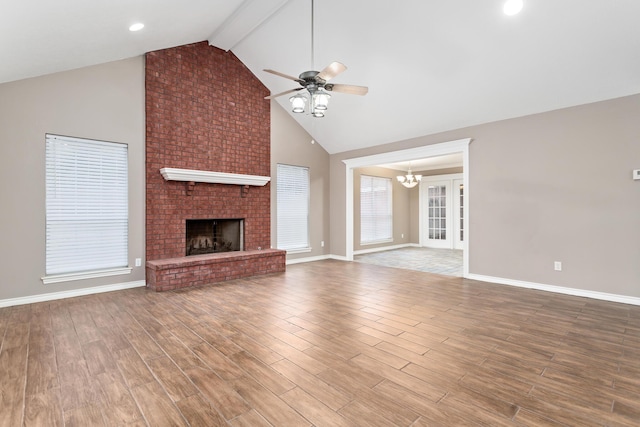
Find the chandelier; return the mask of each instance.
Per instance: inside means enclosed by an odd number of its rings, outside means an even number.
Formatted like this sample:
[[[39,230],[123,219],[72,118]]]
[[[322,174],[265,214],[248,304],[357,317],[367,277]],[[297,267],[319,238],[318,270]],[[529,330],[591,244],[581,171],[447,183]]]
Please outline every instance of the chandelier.
[[[412,174],[411,168],[409,166],[409,169],[406,175],[401,175],[397,176],[397,180],[404,186],[408,188],[412,188],[416,186],[421,181],[422,175],[417,174],[417,175]]]

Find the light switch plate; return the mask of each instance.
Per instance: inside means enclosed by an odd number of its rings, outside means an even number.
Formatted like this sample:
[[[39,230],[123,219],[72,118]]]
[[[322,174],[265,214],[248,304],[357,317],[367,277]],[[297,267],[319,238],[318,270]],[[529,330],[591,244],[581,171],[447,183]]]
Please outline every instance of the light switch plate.
[[[637,170],[633,170],[633,179],[636,180],[640,180],[640,169],[635,169]]]

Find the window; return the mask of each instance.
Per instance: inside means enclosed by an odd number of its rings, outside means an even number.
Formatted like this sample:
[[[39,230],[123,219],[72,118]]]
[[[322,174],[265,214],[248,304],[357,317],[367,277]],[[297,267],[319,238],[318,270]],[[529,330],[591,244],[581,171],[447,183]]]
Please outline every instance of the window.
[[[392,241],[392,183],[390,178],[385,178],[361,175],[360,202],[361,244],[370,244],[375,243]]]
[[[310,250],[309,237],[309,206],[310,192],[309,169],[305,167],[277,164],[277,247],[292,252],[298,251],[302,252]]]
[[[127,145],[52,135],[46,136],[46,276],[73,275],[77,273],[128,268],[128,184]],[[42,280],[48,284],[46,277]]]

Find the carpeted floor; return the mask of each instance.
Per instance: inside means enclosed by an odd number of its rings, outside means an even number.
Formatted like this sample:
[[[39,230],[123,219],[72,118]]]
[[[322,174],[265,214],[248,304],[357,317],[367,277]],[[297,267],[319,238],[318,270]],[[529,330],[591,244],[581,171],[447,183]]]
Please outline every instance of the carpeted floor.
[[[354,256],[354,261],[359,262],[384,266],[400,268],[440,274],[452,276],[462,277],[463,269],[463,251],[454,249],[439,249],[419,247],[410,247],[406,248],[385,251],[359,255]]]

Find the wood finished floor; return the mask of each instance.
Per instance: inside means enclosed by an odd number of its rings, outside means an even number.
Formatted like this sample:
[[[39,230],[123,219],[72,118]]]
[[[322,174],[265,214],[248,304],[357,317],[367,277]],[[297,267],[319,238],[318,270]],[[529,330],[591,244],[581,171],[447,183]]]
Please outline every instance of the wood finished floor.
[[[154,293],[143,288],[0,309],[0,426],[70,426],[117,425],[145,426],[270,426],[392,426],[524,425],[619,426],[640,425],[640,307],[502,286],[406,270],[336,260],[288,266],[287,273],[176,292]]]

